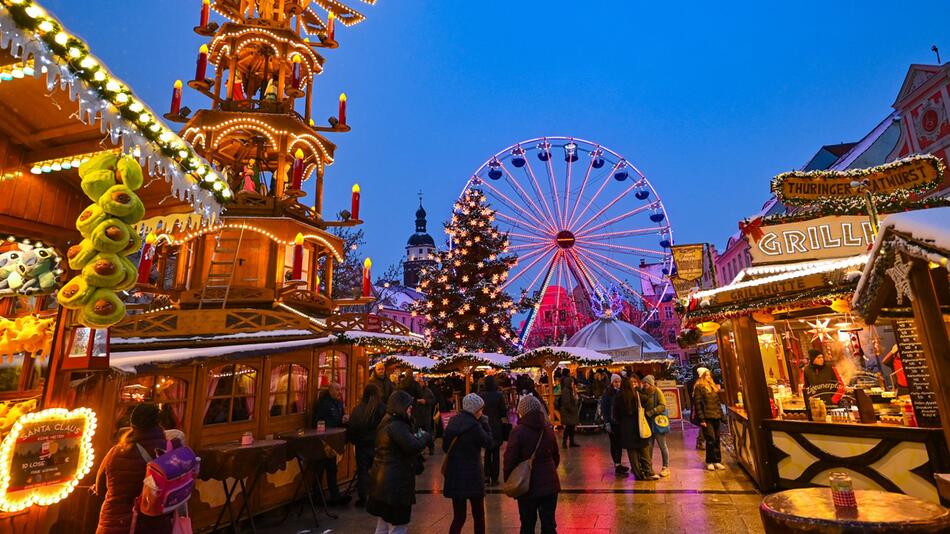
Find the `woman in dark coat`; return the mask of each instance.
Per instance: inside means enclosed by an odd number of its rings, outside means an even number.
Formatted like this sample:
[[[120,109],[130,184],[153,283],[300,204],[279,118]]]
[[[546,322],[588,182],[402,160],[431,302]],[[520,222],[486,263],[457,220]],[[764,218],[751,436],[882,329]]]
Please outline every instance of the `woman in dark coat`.
[[[484,389],[478,394],[484,401],[484,414],[488,419],[493,439],[491,445],[485,450],[485,470],[484,477],[489,487],[498,485],[500,469],[500,448],[504,440],[503,426],[507,423],[508,407],[503,393],[499,390],[494,376],[486,376],[484,383]]]
[[[378,518],[376,533],[385,532],[391,534],[404,533],[410,520],[412,506],[415,502],[415,479],[420,453],[427,447],[430,437],[424,430],[413,433],[410,419],[413,401],[411,395],[403,391],[394,391],[387,402],[386,413],[377,430],[375,444],[376,448],[373,465],[370,473],[371,489],[367,505],[367,511]]]
[[[420,396],[416,398],[412,417],[415,428],[423,430],[431,434],[433,433],[433,419],[436,407],[436,402],[434,392],[427,385],[424,378],[420,373],[415,376]],[[430,457],[434,452],[434,440],[429,443],[429,451]]]
[[[533,534],[539,517],[541,524],[541,534],[556,534],[557,530],[555,515],[558,496],[561,489],[557,470],[560,460],[556,436],[544,413],[542,403],[535,397],[528,395],[521,398],[517,410],[519,419],[518,424],[512,431],[504,455],[503,473],[506,481],[518,464],[530,458],[534,453],[529,491],[517,499],[521,525],[520,534]]]
[[[372,466],[375,453],[375,441],[377,429],[385,414],[385,407],[381,401],[378,387],[373,384],[367,384],[364,388],[361,401],[353,410],[347,429],[347,438],[349,442],[354,444],[357,469],[356,477],[358,498],[356,506],[360,507],[365,506],[370,486],[369,472]]]
[[[485,514],[484,505],[485,487],[484,482],[481,449],[492,446],[492,435],[488,420],[483,414],[484,402],[478,394],[467,394],[462,401],[462,411],[450,420],[444,432],[443,449],[447,453],[443,495],[453,501],[453,519],[449,530],[449,534],[460,534],[466,519],[466,505],[470,500],[473,518],[474,534],[485,534]]]
[[[130,534],[134,502],[142,493],[147,463],[136,445],[141,445],[152,458],[158,457],[157,450],[168,448],[163,428],[158,424],[159,410],[154,404],[144,403],[135,407],[130,418],[132,428],[120,438],[119,443],[110,449],[102,461],[96,479],[94,491],[105,499],[100,511],[96,534]],[[153,534],[171,534],[173,513],[155,517],[137,514],[135,532]],[[172,440],[174,449],[182,445],[178,440]]]
[[[653,473],[652,466],[649,456],[649,439],[640,438],[639,417],[640,411],[643,409],[636,378],[630,377],[622,382],[620,396],[615,399],[613,405],[613,420],[619,428],[621,447],[627,451],[628,459],[635,477],[639,480],[656,480],[661,477]]]
[[[572,447],[580,446],[575,442],[575,430],[579,420],[579,405],[574,378],[570,376],[569,371],[565,370],[562,376],[561,382],[560,399],[560,406],[559,410],[561,423],[564,427],[564,431],[562,437],[562,447],[567,448],[569,444]]]

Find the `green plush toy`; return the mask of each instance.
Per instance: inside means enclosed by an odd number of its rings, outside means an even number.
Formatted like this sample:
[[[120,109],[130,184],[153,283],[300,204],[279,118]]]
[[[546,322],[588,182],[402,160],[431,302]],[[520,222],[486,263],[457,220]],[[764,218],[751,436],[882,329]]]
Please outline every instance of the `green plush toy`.
[[[110,326],[121,320],[125,315],[126,310],[124,304],[111,289],[103,288],[99,288],[92,292],[88,299],[81,309],[80,322],[86,326],[92,328],[102,328]]]
[[[125,270],[119,256],[113,253],[99,253],[83,268],[82,274],[89,285],[99,288],[112,288],[119,283],[125,278]]]
[[[113,170],[116,166],[119,156],[116,152],[103,152],[94,156],[79,166],[79,173],[80,177],[84,177],[89,173],[100,170]]]
[[[79,244],[74,245],[67,250],[67,261],[70,268],[77,271],[82,269],[98,252],[93,245],[91,239],[87,238],[82,240]]]
[[[136,285],[138,277],[138,270],[136,265],[127,258],[119,255],[119,261],[122,266],[124,273],[124,278],[113,287],[117,291],[126,291],[133,288]]]
[[[9,278],[11,274],[16,274],[16,278],[18,278],[17,268],[22,252],[18,250],[14,250],[0,254],[0,294],[12,294],[13,292],[9,285]]]
[[[126,248],[128,244],[132,231],[128,224],[117,218],[109,218],[98,225],[93,231],[90,236],[91,242],[96,249],[102,252],[117,253]]]
[[[24,279],[24,283],[19,289],[19,293],[30,294],[53,289],[57,285],[58,274],[55,270],[59,259],[51,248],[37,248],[25,253],[18,267]]]
[[[64,287],[60,289],[57,295],[57,300],[59,304],[69,309],[78,309],[83,306],[96,288],[89,286],[82,275],[78,275],[68,282]]]
[[[111,187],[116,185],[116,181],[114,172],[110,170],[97,170],[83,175],[80,186],[89,199],[96,201]]]
[[[126,155],[119,159],[116,168],[116,176],[124,185],[128,186],[131,190],[135,191],[141,188],[144,182],[144,178],[142,168],[132,155]]]
[[[109,218],[110,214],[105,212],[98,204],[91,204],[80,214],[76,221],[76,227],[84,237],[88,237],[91,233],[100,223]]]
[[[139,233],[133,230],[130,234],[130,238],[128,244],[128,246],[118,253],[122,256],[128,256],[137,252],[141,250],[143,241]]]
[[[135,224],[144,217],[145,209],[143,204],[137,195],[128,186],[119,184],[111,187],[98,199],[98,204],[101,209],[112,216],[119,217],[130,224]]]

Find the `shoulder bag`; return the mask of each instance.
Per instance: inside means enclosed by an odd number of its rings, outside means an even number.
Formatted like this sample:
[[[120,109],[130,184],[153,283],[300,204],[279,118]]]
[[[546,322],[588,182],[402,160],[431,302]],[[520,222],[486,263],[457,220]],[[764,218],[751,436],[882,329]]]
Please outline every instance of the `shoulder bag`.
[[[656,434],[665,434],[669,432],[670,428],[670,422],[669,418],[665,413],[665,408],[663,413],[658,414],[653,417],[652,431]],[[654,393],[655,398],[658,398],[663,393],[657,389]],[[661,401],[657,399],[654,404],[659,405]]]
[[[640,401],[640,395],[636,393],[638,412],[638,425],[640,438],[644,439],[648,439],[652,437],[652,433],[649,422],[648,422]]]
[[[475,427],[471,427],[454,438],[450,444],[449,448],[446,452],[446,456],[443,460],[441,467],[441,473],[444,477],[446,473],[448,461],[451,453],[455,445],[459,438],[470,430]]]
[[[504,493],[510,497],[514,498],[518,498],[526,494],[530,489],[530,485],[533,461],[543,439],[545,434],[546,428],[542,428],[537,445],[529,458],[519,463],[512,471],[505,481],[503,489]]]

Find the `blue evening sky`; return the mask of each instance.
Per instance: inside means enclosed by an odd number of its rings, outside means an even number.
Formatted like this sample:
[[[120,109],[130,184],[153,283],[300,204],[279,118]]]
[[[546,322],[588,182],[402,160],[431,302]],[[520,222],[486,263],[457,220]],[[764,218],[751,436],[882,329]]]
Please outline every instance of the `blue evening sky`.
[[[910,63],[935,63],[930,47],[935,42],[950,59],[946,22],[932,3],[865,1],[740,2],[538,1],[379,0],[376,6],[349,0],[368,20],[352,28],[338,27],[339,50],[325,50],[326,71],[317,81],[313,112],[318,122],[335,113],[340,91],[349,95],[348,120],[354,131],[330,137],[338,145],[337,158],[326,174],[325,215],[349,207],[349,189],[355,181],[361,184],[368,253],[380,269],[400,258],[413,225],[418,190],[423,188],[433,236],[441,243],[441,225],[469,175],[491,155],[518,140],[544,135],[571,135],[599,142],[626,156],[646,174],[666,204],[677,243],[709,241],[721,248],[741,217],[756,212],[768,196],[771,176],[803,165],[821,145],[858,140],[888,113]],[[197,49],[204,40],[191,31],[198,19],[200,0],[44,0],[40,2],[89,43],[95,53],[158,112],[167,109],[173,80],[192,78]],[[205,98],[186,88],[183,104],[195,109],[208,105]]]

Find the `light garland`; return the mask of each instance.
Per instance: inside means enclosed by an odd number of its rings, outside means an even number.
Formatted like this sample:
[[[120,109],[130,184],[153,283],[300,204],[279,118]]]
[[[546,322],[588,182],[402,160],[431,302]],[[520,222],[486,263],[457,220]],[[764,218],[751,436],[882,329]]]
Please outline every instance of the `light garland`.
[[[99,151],[76,155],[69,157],[49,159],[33,163],[30,172],[36,175],[53,172],[66,171],[73,169],[78,169],[79,166],[87,161],[92,157],[102,153],[110,152],[115,153],[120,153],[119,148],[105,151]]]
[[[0,67],[0,82],[16,80],[25,78],[27,76],[31,77],[35,75],[35,68],[33,59],[29,59],[24,62],[7,65]],[[41,67],[41,71],[45,72],[45,67]]]
[[[295,238],[284,240],[280,238],[271,232],[262,228],[244,223],[224,223],[211,226],[205,226],[198,230],[194,230],[186,232],[178,238],[166,233],[158,235],[156,239],[156,245],[161,239],[171,246],[179,246],[201,236],[211,233],[226,229],[235,229],[252,231],[263,235],[271,241],[280,245],[287,246],[295,245]],[[344,258],[343,254],[328,240],[323,236],[315,234],[306,234],[301,236],[305,240],[311,239],[326,245],[333,253],[337,261],[343,262]]]
[[[187,200],[208,219],[215,219],[221,212],[220,202],[226,202],[231,197],[229,189],[215,190],[213,182],[223,182],[223,178],[213,170],[180,138],[156,119],[156,115],[136,98],[130,90],[109,72],[101,62],[90,53],[87,45],[76,37],[68,34],[60,22],[48,14],[32,0],[0,0],[0,41],[6,44],[8,49],[24,58],[30,57],[41,66],[33,71],[35,77],[45,72],[47,89],[51,91],[59,84],[79,106],[79,115],[91,124],[100,121],[102,130],[109,133],[113,144],[130,147],[139,146],[143,152],[139,158],[151,175],[163,175],[173,186],[173,193],[180,199]],[[195,177],[210,173],[214,180],[200,180]]]
[[[305,64],[307,76],[319,75],[323,70],[322,66],[325,60],[314,52],[312,48],[294,33],[287,30],[294,38],[283,37],[278,35],[273,31],[257,26],[251,28],[234,31],[234,26],[225,24],[210,43],[208,61],[218,69],[218,63],[226,53],[237,54],[244,48],[253,44],[261,44],[268,45],[273,51],[275,56],[282,55],[280,51],[284,45],[292,47],[295,52],[300,53],[308,60]],[[231,51],[231,39],[235,44],[235,49]]]
[[[92,469],[95,454],[92,441],[97,425],[96,413],[85,406],[71,410],[59,407],[26,414],[18,418],[0,446],[0,510],[7,512],[15,512],[23,510],[33,505],[48,506],[64,499],[75,489],[78,484]],[[13,461],[13,452],[25,425],[48,420],[51,425],[74,419],[82,419],[84,424],[80,441],[78,465],[75,473],[69,480],[55,484],[30,488],[21,492],[22,496],[11,496],[8,492],[11,481],[10,467]]]

